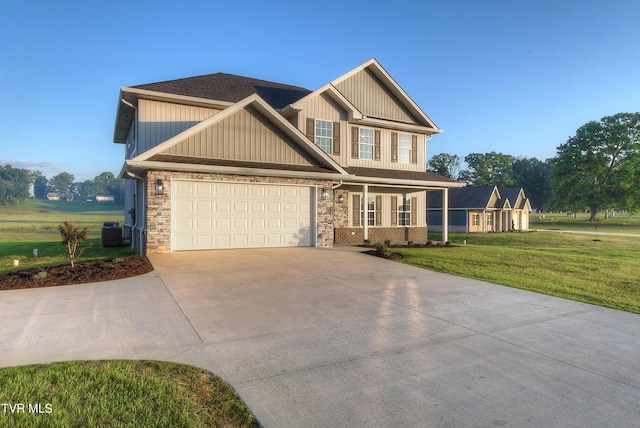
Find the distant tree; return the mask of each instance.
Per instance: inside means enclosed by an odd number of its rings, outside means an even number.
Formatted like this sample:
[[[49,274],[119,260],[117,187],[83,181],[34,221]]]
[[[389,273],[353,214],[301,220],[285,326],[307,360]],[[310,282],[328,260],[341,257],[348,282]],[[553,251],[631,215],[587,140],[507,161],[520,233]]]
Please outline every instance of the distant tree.
[[[35,199],[46,199],[47,191],[48,179],[43,175],[41,171],[37,170],[32,172],[32,178],[34,186],[34,195]]]
[[[440,153],[433,156],[429,161],[427,165],[427,170],[452,179],[454,180],[458,180],[461,169],[461,160],[456,154],[452,155],[445,153]]]
[[[550,184],[550,172],[552,167],[549,161],[544,162],[534,158],[521,157],[515,160],[512,166],[515,185],[524,189],[525,193],[530,200],[533,208],[543,208],[545,204],[550,197],[551,193]]]
[[[32,181],[30,170],[24,169],[14,168],[7,163],[4,167],[0,166],[0,180],[2,180],[0,194],[3,200],[14,199],[25,199],[30,197],[29,189]]]
[[[49,186],[52,191],[62,193],[66,193],[70,191],[75,178],[74,175],[67,172],[62,172],[51,178],[49,182]]]
[[[468,169],[461,171],[459,178],[468,184],[474,186],[501,186],[506,187],[515,185],[512,166],[515,159],[513,156],[494,152],[484,154],[478,153],[472,153],[464,157],[464,162],[468,165]]]
[[[588,206],[591,213],[590,220],[594,221],[599,209],[608,208],[616,208],[635,209],[640,202],[640,113],[619,113],[612,116],[606,116],[597,121],[591,121],[579,128],[574,136],[569,138],[566,143],[558,146],[556,157],[552,160],[551,183],[554,207],[575,210],[581,210]]]
[[[123,199],[124,191],[124,179],[119,178],[114,176],[112,172],[104,172],[99,175],[95,177],[93,181],[94,185],[94,194],[112,195],[116,201],[120,201]]]
[[[85,180],[84,182],[80,182],[74,183],[74,185],[78,190],[79,194],[83,197],[87,198],[95,195],[95,186],[93,181],[91,180]]]

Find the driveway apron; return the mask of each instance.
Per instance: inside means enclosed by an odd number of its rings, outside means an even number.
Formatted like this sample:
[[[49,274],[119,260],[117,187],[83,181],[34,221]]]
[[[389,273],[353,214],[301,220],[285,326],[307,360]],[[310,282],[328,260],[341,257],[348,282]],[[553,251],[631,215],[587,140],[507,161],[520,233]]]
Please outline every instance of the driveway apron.
[[[358,248],[341,247],[333,249],[293,248],[182,252],[149,256],[156,270],[139,278],[49,289],[0,292],[0,363],[5,366],[66,359],[97,358],[153,358],[192,364],[208,369],[229,381],[265,427],[400,426],[404,427],[529,426],[632,426],[640,419],[640,316],[473,280],[433,272],[362,254]]]

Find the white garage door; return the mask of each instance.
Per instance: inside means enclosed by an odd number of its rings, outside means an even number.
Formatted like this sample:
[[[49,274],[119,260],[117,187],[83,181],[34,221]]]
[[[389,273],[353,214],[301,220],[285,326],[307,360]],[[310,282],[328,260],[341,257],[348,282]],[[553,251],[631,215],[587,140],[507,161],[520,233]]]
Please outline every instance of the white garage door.
[[[179,250],[300,246],[311,246],[315,244],[313,239],[315,227],[312,213],[314,189],[308,186],[298,186],[242,183],[189,181],[173,180],[172,185],[172,250]]]

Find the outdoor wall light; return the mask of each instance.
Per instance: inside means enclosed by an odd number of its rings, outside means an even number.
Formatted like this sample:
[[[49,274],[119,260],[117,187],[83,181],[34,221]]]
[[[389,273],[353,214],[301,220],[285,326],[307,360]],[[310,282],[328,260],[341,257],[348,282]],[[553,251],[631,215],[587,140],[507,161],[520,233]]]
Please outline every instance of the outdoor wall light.
[[[321,200],[327,200],[329,198],[329,194],[326,188],[322,188],[321,191]]]
[[[339,195],[338,199],[338,203],[343,203],[344,201],[344,197],[343,195]]]
[[[164,188],[162,180],[158,179],[155,181],[155,185],[154,187],[156,196],[160,196],[164,194]]]

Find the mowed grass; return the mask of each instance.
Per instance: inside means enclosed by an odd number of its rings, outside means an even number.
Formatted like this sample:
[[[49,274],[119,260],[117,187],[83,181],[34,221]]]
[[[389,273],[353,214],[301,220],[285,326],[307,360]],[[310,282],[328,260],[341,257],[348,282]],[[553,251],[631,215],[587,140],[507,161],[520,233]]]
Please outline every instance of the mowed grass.
[[[0,411],[0,427],[104,427],[108,426],[155,427],[248,427],[257,426],[254,417],[230,386],[219,378],[199,368],[172,363],[152,361],[77,361],[6,368],[0,369],[0,403],[7,403],[4,411]],[[17,404],[23,404],[23,411],[18,410]],[[15,407],[12,414],[9,404]]]
[[[66,220],[78,228],[90,227],[89,236],[93,246],[83,254],[80,261],[118,257],[135,253],[127,246],[101,248],[101,229],[104,222],[119,222],[122,226],[124,217],[122,205],[111,203],[51,201],[39,201],[29,200],[19,202],[14,205],[0,205],[0,273],[36,267],[52,266],[68,263],[66,256],[66,247],[61,244],[61,237],[56,228]],[[13,267],[13,260],[19,260],[19,267]],[[34,249],[38,249],[38,257],[33,257]]]
[[[576,219],[571,218],[567,213],[539,213],[537,214],[530,214],[530,229],[537,229],[542,230],[547,229],[595,232],[594,222],[588,221],[590,214],[586,213],[578,213]],[[601,221],[598,231],[609,233],[640,234],[640,215],[623,212],[616,212],[615,217],[611,218],[609,215],[605,220],[605,213],[601,213],[597,216]]]
[[[598,241],[594,235],[564,234],[546,232],[524,233],[450,234],[450,241],[456,246],[437,248],[393,249],[403,255],[402,262],[429,269],[593,304],[631,312],[640,313],[640,238],[609,236],[600,236]]]

